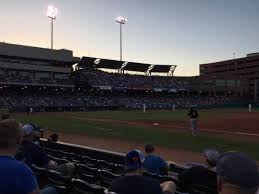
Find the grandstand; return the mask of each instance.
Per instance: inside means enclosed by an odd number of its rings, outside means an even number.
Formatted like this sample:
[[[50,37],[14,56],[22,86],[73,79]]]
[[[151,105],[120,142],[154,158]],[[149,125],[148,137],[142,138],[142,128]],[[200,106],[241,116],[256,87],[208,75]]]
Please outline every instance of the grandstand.
[[[0,43],[0,79],[1,103],[3,107],[13,111],[24,111],[33,106],[34,111],[50,111],[57,110],[75,111],[113,109],[141,109],[145,103],[148,109],[171,109],[175,105],[180,108],[193,105],[198,106],[233,104],[246,103],[248,94],[246,80],[234,76],[226,78],[226,77],[201,76],[195,77],[178,77],[172,76],[177,65],[163,65],[145,64],[133,62],[87,57],[78,58],[73,56],[73,52],[68,50],[55,50],[3,43]]]

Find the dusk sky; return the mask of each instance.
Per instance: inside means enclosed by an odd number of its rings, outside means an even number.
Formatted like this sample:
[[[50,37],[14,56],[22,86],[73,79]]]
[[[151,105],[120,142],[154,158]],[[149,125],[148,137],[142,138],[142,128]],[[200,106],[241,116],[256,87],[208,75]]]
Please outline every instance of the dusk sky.
[[[76,57],[89,56],[112,59],[119,59],[119,25],[115,22],[115,18],[120,15],[125,16],[129,22],[123,26],[123,60],[155,64],[178,64],[175,75],[197,75],[199,71],[199,64],[218,61],[233,58],[233,51],[237,57],[243,57],[248,53],[259,52],[259,0],[0,0],[0,41],[11,43],[50,48],[50,21],[46,16],[47,5],[54,5],[60,10],[54,25],[54,48],[59,49],[63,48],[73,50]]]

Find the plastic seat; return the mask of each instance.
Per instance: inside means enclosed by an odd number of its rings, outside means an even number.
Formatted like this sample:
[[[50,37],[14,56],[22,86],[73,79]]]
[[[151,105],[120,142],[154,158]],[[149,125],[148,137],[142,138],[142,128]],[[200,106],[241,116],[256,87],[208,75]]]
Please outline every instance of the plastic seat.
[[[58,172],[53,170],[49,170],[48,173],[48,183],[52,186],[56,188],[59,192],[60,193],[68,193],[70,191],[71,187],[71,178],[67,176],[63,176],[62,174]]]
[[[99,176],[100,170],[96,168],[93,168],[83,164],[78,164],[77,167],[77,171],[80,175],[80,173],[91,175]]]
[[[113,173],[118,174],[124,174],[125,170],[125,166],[120,164],[115,164],[114,166]]]
[[[91,184],[79,179],[73,179],[72,182],[73,185],[72,194],[104,194],[104,190],[106,190],[102,187],[94,184]]]
[[[69,153],[70,152],[66,152],[62,150],[59,150],[58,154],[60,157],[67,158],[67,156]]]
[[[105,170],[101,170],[100,173],[100,182],[101,186],[108,188],[112,182],[114,180],[122,176],[120,175],[111,173],[111,172]]]
[[[191,167],[176,164],[170,164],[169,171],[171,171],[175,173],[179,173],[177,174],[181,173],[187,169]]]
[[[82,156],[74,153],[68,153],[67,155],[68,159],[69,157],[71,161],[79,163],[82,161]]]
[[[48,148],[48,149],[47,151],[45,147],[46,152],[49,154],[53,155],[58,156],[59,152],[59,150],[55,150]]]
[[[111,171],[112,172],[115,167],[115,164],[107,162],[108,161],[102,160],[98,160],[98,167],[104,170]]]
[[[33,164],[32,164],[31,168],[34,173],[36,177],[40,188],[46,185],[47,185],[48,181],[48,177],[47,170],[46,168],[39,167]]]
[[[82,162],[86,163],[88,166],[93,166],[93,167],[98,165],[98,163],[97,159],[92,158],[87,156],[83,156],[82,158]]]
[[[67,160],[67,159],[55,157],[52,155],[48,155],[49,159],[50,159],[56,162],[60,165],[63,164],[69,163],[72,161]]]
[[[84,174],[85,173],[80,173],[78,176],[78,178],[89,183],[93,184],[97,183],[98,179],[98,177],[94,175]]]

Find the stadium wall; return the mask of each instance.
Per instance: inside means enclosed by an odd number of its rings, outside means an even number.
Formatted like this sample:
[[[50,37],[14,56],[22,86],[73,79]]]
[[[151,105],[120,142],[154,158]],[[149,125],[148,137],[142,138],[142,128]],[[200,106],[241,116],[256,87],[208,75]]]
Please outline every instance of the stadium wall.
[[[81,155],[86,155],[93,158],[98,159],[104,160],[112,163],[119,164],[124,164],[124,160],[125,154],[117,152],[110,151],[101,149],[94,148],[92,147],[84,146],[73,144],[62,142],[58,142],[55,146],[55,148],[63,151],[70,152]],[[48,147],[47,145],[48,143],[46,139],[41,139],[41,142],[44,147]]]

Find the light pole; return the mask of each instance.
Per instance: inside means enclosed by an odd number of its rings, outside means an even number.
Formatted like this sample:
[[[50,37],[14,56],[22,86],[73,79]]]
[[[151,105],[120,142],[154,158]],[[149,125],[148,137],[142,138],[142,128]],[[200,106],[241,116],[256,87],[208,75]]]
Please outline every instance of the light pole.
[[[48,6],[47,13],[47,18],[48,16],[51,20],[51,49],[53,49],[53,26],[54,20],[55,20],[58,13],[58,9],[56,7],[52,6]]]
[[[122,25],[127,23],[127,19],[124,17],[120,16],[116,18],[116,22],[120,24],[120,61],[122,61]]]

